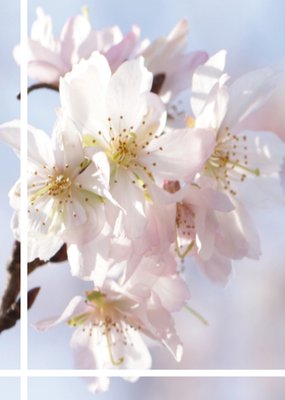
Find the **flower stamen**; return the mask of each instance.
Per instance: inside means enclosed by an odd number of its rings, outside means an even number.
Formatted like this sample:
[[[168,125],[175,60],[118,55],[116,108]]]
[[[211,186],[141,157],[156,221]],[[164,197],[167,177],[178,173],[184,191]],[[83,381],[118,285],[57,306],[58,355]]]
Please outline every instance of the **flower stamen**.
[[[225,128],[225,130],[218,138],[214,151],[205,164],[204,171],[216,179],[219,185],[221,185],[224,190],[228,191],[235,196],[236,192],[231,188],[231,181],[235,181],[238,180],[242,182],[246,179],[248,173],[256,176],[260,176],[260,170],[257,168],[249,168],[248,163],[247,146],[243,146],[247,139],[245,135],[241,138],[229,132],[228,128]]]
[[[122,364],[124,361],[124,357],[119,357],[118,361],[115,360],[112,351],[112,345],[110,336],[110,332],[107,328],[106,330],[106,333],[107,345],[110,358],[111,361],[114,366],[118,366]]]

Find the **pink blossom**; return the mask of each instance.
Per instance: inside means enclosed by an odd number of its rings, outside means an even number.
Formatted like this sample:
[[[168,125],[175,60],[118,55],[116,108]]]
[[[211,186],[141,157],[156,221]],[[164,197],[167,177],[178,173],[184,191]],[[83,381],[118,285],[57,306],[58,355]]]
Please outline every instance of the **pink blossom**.
[[[71,340],[71,345],[74,355],[76,368],[93,369],[112,369],[116,368],[133,369],[145,369],[151,367],[151,357],[147,347],[143,341],[142,334],[162,343],[179,362],[182,358],[182,345],[176,333],[171,312],[180,310],[189,298],[189,292],[183,280],[178,275],[170,275],[166,272],[164,264],[157,263],[156,258],[146,258],[141,260],[128,278],[121,279],[117,282],[112,280],[106,281],[102,288],[87,292],[85,300],[79,296],[73,298],[60,317],[35,324],[38,330],[46,330],[62,322],[67,321],[69,325],[76,328]],[[93,388],[98,387],[93,383]]]
[[[145,66],[155,75],[163,74],[165,77],[159,92],[158,92],[164,102],[168,103],[182,91],[190,87],[190,82],[193,71],[201,64],[207,60],[208,56],[206,52],[200,51],[189,53],[184,52],[187,43],[188,31],[188,22],[185,20],[180,20],[168,35],[167,37],[162,37],[147,45],[144,45],[140,53],[145,59]]]
[[[198,67],[193,76],[193,94],[191,100],[191,104],[195,119],[194,126],[201,128],[210,128],[214,130],[216,135],[216,144],[212,154],[205,164],[204,173],[216,180],[217,188],[235,196],[239,183],[249,178],[265,174],[271,174],[278,171],[285,152],[273,153],[273,149],[278,148],[278,143],[282,147],[280,140],[273,134],[269,135],[243,131],[238,131],[238,124],[253,110],[261,106],[276,87],[278,74],[270,68],[266,68],[250,72],[231,82],[224,71],[226,52],[221,51],[209,59],[205,65]]]
[[[44,132],[30,126],[28,132],[28,224],[27,228],[29,233],[29,261],[39,257],[45,261],[53,256],[65,242],[70,243],[85,243],[92,239],[101,232],[105,223],[104,200],[114,201],[109,192],[109,164],[105,154],[101,152],[96,153],[92,159],[88,157],[84,151],[81,138],[74,124],[65,117],[61,116],[53,130],[52,139]],[[20,121],[13,121],[0,126],[0,138],[10,144],[19,154],[20,144]],[[10,193],[11,203],[17,214],[20,210],[19,200],[20,196],[20,185],[18,181]],[[19,222],[17,216],[13,220],[13,227],[15,235],[19,235]]]
[[[113,71],[132,53],[139,36],[139,29],[135,25],[130,32],[124,37],[119,28],[115,26],[98,31],[93,30],[87,16],[79,15],[69,18],[64,25],[59,38],[54,37],[51,17],[45,14],[41,8],[37,8],[37,20],[33,23],[31,31],[31,38],[28,42],[27,56],[28,62],[28,72],[30,77],[40,82],[48,83],[58,85],[59,78],[72,69],[73,65],[79,62],[80,58],[88,58],[93,51],[98,51],[105,55],[109,61]],[[17,46],[14,51],[14,57],[20,65],[22,57],[20,46]]]
[[[176,252],[179,258],[183,259],[189,255],[193,256],[203,272],[211,281],[224,284],[226,283],[231,271],[231,264],[229,255],[225,256],[223,253],[223,249],[218,246],[222,230],[222,227],[219,220],[219,216],[230,213],[234,208],[233,204],[225,194],[220,193],[213,188],[213,182],[207,178],[199,181],[200,186],[196,185],[186,185],[180,191],[177,182],[165,182],[165,189],[169,191],[174,191],[179,199],[176,205]]]
[[[214,130],[216,137],[216,144],[213,152],[205,164],[202,174],[214,180],[217,189],[228,194],[236,209],[229,214],[218,214],[223,233],[219,242],[225,256],[233,258],[249,257],[256,258],[260,255],[259,240],[249,215],[239,197],[239,189],[245,180],[252,184],[254,178],[264,175],[270,175],[279,171],[284,154],[281,141],[274,134],[270,134],[239,131],[238,127],[241,121],[255,109],[261,106],[266,99],[271,95],[278,81],[278,73],[270,68],[266,68],[250,72],[232,82],[224,72],[226,51],[221,51],[209,59],[205,65],[198,67],[193,76],[193,94],[191,100],[191,104],[195,119],[193,126],[201,128],[210,128]],[[276,153],[275,148],[282,149]],[[199,184],[199,177],[196,182]]]
[[[95,52],[89,60],[83,60],[61,79],[60,86],[61,101],[63,109],[79,128],[85,145],[91,152],[104,151],[108,158],[111,166],[111,174],[110,187],[112,195],[127,213],[121,215],[123,229],[128,237],[133,238],[141,235],[146,222],[146,205],[148,201],[154,201],[158,195],[161,179],[184,179],[195,175],[202,167],[205,161],[211,153],[214,137],[210,130],[191,129],[169,130],[162,134],[165,127],[166,117],[166,109],[158,96],[150,92],[152,85],[153,76],[145,67],[141,58],[123,63],[113,75],[105,57]],[[108,220],[112,226],[118,218],[118,211],[113,207],[108,207]]]
[[[98,287],[102,285],[105,280],[116,274],[129,269],[128,264],[128,260],[132,259],[129,265],[136,265],[137,260],[149,256],[156,256],[168,264],[168,272],[176,273],[176,263],[173,257],[171,248],[175,241],[176,234],[175,225],[176,207],[174,195],[169,204],[163,204],[157,201],[153,203],[148,201],[146,205],[145,226],[142,234],[134,240],[127,238],[124,232],[119,229],[119,234],[115,226],[111,226],[106,222],[101,234],[96,237],[92,240],[85,243],[68,245],[68,257],[70,261],[71,269],[72,274],[86,280],[93,280]]]

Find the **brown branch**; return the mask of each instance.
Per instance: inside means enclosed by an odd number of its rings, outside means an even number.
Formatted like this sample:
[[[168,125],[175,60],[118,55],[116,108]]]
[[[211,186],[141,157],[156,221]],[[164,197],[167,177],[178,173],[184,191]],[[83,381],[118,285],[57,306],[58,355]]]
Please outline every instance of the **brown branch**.
[[[14,245],[12,256],[7,268],[8,276],[8,282],[4,293],[2,299],[0,310],[0,333],[5,330],[14,326],[20,317],[20,299],[18,298],[20,291],[20,244],[17,240]],[[38,258],[28,263],[28,274],[29,274],[39,267],[45,265],[49,262],[61,262],[67,259],[66,245],[63,245],[59,251],[48,261],[43,261]],[[40,288],[39,287],[31,289],[28,293],[28,309],[32,306],[39,292]]]
[[[48,89],[59,92],[59,86],[54,84],[42,83],[36,83],[38,84],[34,84],[28,87],[27,92],[28,94],[35,90],[41,89],[43,88]],[[17,99],[20,100],[21,100],[21,94],[20,92],[17,96]]]
[[[3,331],[13,327],[20,318],[20,310],[21,308],[20,303],[20,299],[19,299],[9,307],[5,312],[6,313],[1,314],[0,321],[0,333]],[[28,310],[32,306],[40,290],[40,287],[37,287],[30,290],[29,289],[28,296]]]
[[[5,290],[2,300],[1,309],[1,315],[5,313],[14,304],[18,294],[20,290],[20,243],[16,240],[13,250],[11,259],[7,267],[8,277],[8,284]]]
[[[32,273],[34,270],[41,266],[45,265],[50,262],[54,263],[66,261],[67,259],[67,252],[66,245],[63,245],[57,253],[47,261],[44,261],[38,258],[37,258],[31,262],[28,263],[28,274]]]

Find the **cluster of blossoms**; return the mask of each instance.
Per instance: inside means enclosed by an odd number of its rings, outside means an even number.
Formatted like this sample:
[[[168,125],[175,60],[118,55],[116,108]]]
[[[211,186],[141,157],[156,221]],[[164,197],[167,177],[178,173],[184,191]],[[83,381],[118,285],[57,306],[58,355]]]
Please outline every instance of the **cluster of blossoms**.
[[[94,289],[72,299],[59,317],[38,323],[37,328],[43,331],[65,321],[75,328],[71,342],[77,368],[100,369],[143,369],[151,367],[151,358],[144,336],[162,343],[178,362],[182,359],[183,347],[175,328],[173,313],[182,310],[190,299],[189,288],[181,270],[181,260],[192,257],[204,275],[214,283],[226,284],[231,273],[232,261],[246,257],[257,259],[261,253],[258,236],[240,192],[242,185],[249,185],[266,175],[277,175],[281,169],[285,153],[284,146],[274,134],[252,132],[239,129],[239,124],[268,98],[278,83],[279,73],[269,68],[255,70],[233,81],[225,71],[226,51],[222,50],[210,57],[203,51],[189,53],[185,50],[189,26],[183,19],[168,35],[153,42],[139,41],[139,28],[135,26],[125,37],[117,26],[98,31],[93,30],[87,17],[79,14],[65,23],[59,39],[53,36],[51,18],[38,9],[38,16],[33,25],[28,47],[28,74],[40,84],[49,85],[59,92],[61,105],[51,137],[41,130],[28,126],[28,259],[50,260],[65,243],[72,276],[94,283]],[[20,121],[13,121],[0,126],[0,137],[18,152],[20,144]],[[20,186],[18,181],[10,192],[11,203],[15,210],[12,226],[15,237],[19,240],[19,208]],[[189,96],[182,117],[175,106],[178,96],[188,88]],[[105,390],[109,384],[105,379],[92,379],[89,383],[90,391]],[[21,50],[18,46],[14,52],[16,60],[21,64]]]

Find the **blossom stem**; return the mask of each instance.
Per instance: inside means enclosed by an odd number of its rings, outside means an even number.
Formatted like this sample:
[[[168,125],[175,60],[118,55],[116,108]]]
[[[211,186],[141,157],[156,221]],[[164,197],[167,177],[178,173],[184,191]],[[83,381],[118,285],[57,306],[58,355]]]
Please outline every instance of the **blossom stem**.
[[[183,307],[198,319],[205,325],[208,325],[208,321],[199,313],[191,307],[188,305],[186,305]]]

